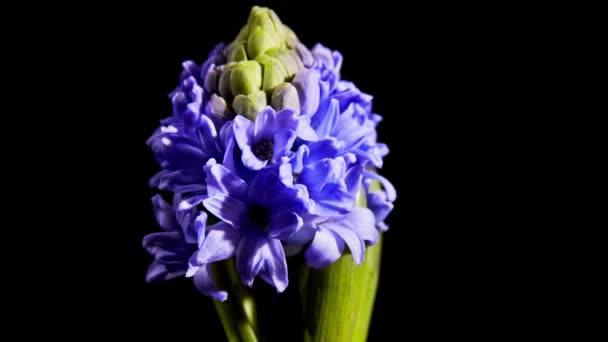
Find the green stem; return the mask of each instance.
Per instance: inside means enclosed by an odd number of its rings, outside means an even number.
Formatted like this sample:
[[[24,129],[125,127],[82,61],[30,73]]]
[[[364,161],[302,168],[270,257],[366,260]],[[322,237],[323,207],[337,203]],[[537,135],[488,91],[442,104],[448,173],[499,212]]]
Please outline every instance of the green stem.
[[[370,323],[372,315],[379,278],[381,258],[382,240],[383,234],[381,233],[379,237],[379,241],[375,245],[368,247],[366,251],[365,262],[357,268],[354,275],[355,283],[360,284],[364,288],[360,291],[358,300],[359,304],[357,305],[358,311],[354,327],[353,342],[366,342]]]
[[[229,260],[221,263],[214,264],[214,278],[219,287],[228,291],[229,295],[227,300],[223,302],[213,300],[216,310],[218,313],[228,339],[231,342],[259,342],[256,333],[256,328],[255,305],[253,301],[253,296],[250,290],[241,284],[233,262],[235,261]]]
[[[366,248],[365,261],[357,267],[350,253],[346,253],[333,264],[320,270],[308,269],[303,271],[301,288],[306,326],[305,333],[305,341],[310,342],[347,341],[362,342],[366,341],[379,277],[382,236],[376,245]],[[358,195],[357,204],[362,207],[367,207],[363,189]]]

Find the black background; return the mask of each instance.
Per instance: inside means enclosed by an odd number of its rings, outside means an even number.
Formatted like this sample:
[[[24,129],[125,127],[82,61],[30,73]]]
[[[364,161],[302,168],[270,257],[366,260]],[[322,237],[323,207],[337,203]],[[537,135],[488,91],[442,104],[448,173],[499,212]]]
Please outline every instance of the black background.
[[[491,23],[500,17],[498,9],[490,9],[481,17],[471,8],[432,5],[428,8],[372,2],[361,5],[305,2],[202,2],[194,6],[171,4],[133,8],[111,7],[81,9],[61,28],[43,37],[56,46],[43,52],[55,72],[45,80],[67,80],[68,86],[57,86],[64,109],[70,110],[69,123],[79,128],[60,130],[70,150],[66,157],[76,166],[56,169],[76,187],[68,192],[75,198],[55,212],[67,227],[51,231],[54,238],[66,231],[66,248],[52,248],[52,255],[61,262],[44,275],[46,293],[62,293],[44,298],[54,300],[54,305],[37,305],[35,310],[54,313],[56,305],[66,306],[71,318],[53,328],[88,341],[92,336],[126,336],[138,339],[221,341],[224,335],[210,299],[197,293],[188,278],[157,284],[145,284],[145,272],[151,259],[141,247],[142,236],[157,230],[149,198],[155,193],[146,183],[158,169],[145,142],[161,119],[172,113],[168,93],[175,88],[184,59],[202,63],[215,43],[232,40],[246,20],[252,4],[269,5],[309,48],[318,42],[343,54],[342,76],[374,97],[374,110],[385,117],[378,129],[380,139],[391,149],[381,173],[394,183],[399,196],[387,221],[392,229],[385,235],[381,276],[369,340],[451,337],[494,337],[507,335],[531,320],[509,314],[506,308],[516,306],[526,279],[509,277],[513,269],[506,261],[516,259],[521,250],[505,248],[505,242],[512,237],[510,212],[501,212],[510,200],[503,198],[518,172],[500,158],[504,148],[500,138],[512,118],[508,114],[514,104],[501,98],[511,87],[503,83],[520,57],[505,48],[503,32]],[[56,181],[58,193],[66,190]]]

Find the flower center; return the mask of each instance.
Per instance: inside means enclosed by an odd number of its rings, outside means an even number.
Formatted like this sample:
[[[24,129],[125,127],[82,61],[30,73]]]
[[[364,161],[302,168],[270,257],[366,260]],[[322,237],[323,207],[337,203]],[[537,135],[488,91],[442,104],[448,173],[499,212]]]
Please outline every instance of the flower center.
[[[274,144],[273,141],[269,140],[261,140],[253,145],[253,152],[260,160],[264,160],[269,161],[272,159],[273,155],[273,148]]]
[[[263,231],[268,231],[269,216],[269,212],[267,208],[260,206],[256,205],[252,205],[248,207],[249,218],[248,216],[250,222],[257,226],[257,228]]]

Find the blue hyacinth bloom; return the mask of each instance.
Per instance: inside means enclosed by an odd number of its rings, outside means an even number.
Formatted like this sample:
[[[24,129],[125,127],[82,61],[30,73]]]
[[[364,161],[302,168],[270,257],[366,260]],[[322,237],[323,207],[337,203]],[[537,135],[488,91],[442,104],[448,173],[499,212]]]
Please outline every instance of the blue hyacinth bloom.
[[[310,127],[307,117],[297,115],[293,110],[287,109],[276,112],[270,107],[266,107],[256,118],[254,122],[242,116],[237,116],[234,120],[233,128],[234,132],[234,137],[242,153],[241,158],[243,165],[252,170],[260,170],[269,163],[276,163],[292,149],[293,145],[297,138],[312,141],[317,140],[316,134]]]
[[[303,224],[301,216],[307,206],[308,196],[305,186],[293,185],[291,165],[285,161],[274,167],[262,169],[249,184],[211,158],[206,167],[208,197],[203,200],[203,205],[209,212],[223,221],[209,228],[196,259],[199,264],[204,264],[224,260],[235,256],[237,268],[245,284],[252,286],[254,278],[258,275],[281,292],[288,286],[287,266],[281,240],[286,240],[298,230]]]
[[[319,44],[310,50],[269,10],[255,7],[246,25],[232,43],[217,45],[202,64],[185,61],[177,86],[169,95],[172,105],[172,114],[163,120],[147,142],[161,170],[149,180],[151,186],[173,194],[173,204],[167,204],[158,196],[153,197],[154,211],[163,231],[144,236],[144,246],[154,257],[147,280],[165,280],[180,276],[191,277],[200,292],[219,300],[226,300],[227,292],[218,290],[211,274],[212,264],[234,257],[242,282],[251,286],[257,275],[281,292],[289,285],[286,257],[302,252],[307,264],[314,269],[328,266],[349,250],[357,264],[363,262],[366,247],[377,242],[379,232],[389,229],[384,221],[393,208],[396,192],[392,184],[378,173],[389,150],[388,146],[378,140],[377,126],[383,118],[372,110],[372,97],[341,77],[342,55]],[[367,208],[357,207],[357,199],[360,194],[366,195]],[[217,223],[207,226],[207,216]]]
[[[202,244],[205,234],[205,229],[207,217],[207,213],[194,210],[185,210],[179,211],[175,209],[182,199],[181,195],[175,195],[172,206],[162,199],[160,195],[155,195],[152,199],[156,220],[163,231],[146,235],[143,240],[143,247],[155,258],[147,270],[146,280],[150,282],[155,281],[166,280],[185,275],[194,278],[194,283],[201,293],[211,296],[219,300],[225,300],[227,296],[226,292],[217,290],[210,273],[210,265],[204,265],[195,269],[189,266],[189,261],[197,255],[198,246]]]

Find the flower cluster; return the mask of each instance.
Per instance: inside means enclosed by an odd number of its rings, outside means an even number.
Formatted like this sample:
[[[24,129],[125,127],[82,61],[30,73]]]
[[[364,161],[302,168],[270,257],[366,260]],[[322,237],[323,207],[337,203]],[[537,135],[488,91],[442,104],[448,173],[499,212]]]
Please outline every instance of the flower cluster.
[[[366,247],[378,241],[378,231],[386,231],[385,219],[393,207],[396,193],[389,181],[376,173],[388,151],[387,145],[377,142],[376,128],[382,117],[372,112],[371,97],[340,77],[342,55],[317,44],[311,51],[300,43],[294,33],[269,9],[254,7],[247,23],[233,43],[217,45],[202,66],[190,61],[184,62],[178,86],[170,95],[174,114],[164,120],[147,142],[162,170],[150,179],[150,185],[173,195],[171,204],[157,195],[152,198],[156,218],[163,231],[145,236],[142,244],[154,258],[146,276],[149,281],[170,279],[179,276],[193,277],[196,286],[202,293],[224,301],[228,294],[216,288],[211,272],[212,263],[233,258],[243,282],[251,287],[257,275],[281,293],[288,285],[287,256],[303,253],[308,267],[321,268],[333,263],[348,249],[357,264],[363,262]],[[367,207],[357,206],[357,199],[363,195]]]

